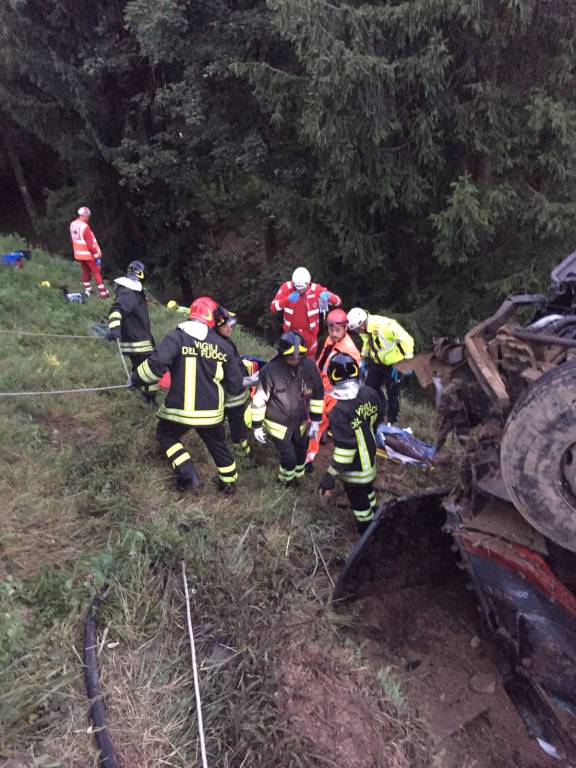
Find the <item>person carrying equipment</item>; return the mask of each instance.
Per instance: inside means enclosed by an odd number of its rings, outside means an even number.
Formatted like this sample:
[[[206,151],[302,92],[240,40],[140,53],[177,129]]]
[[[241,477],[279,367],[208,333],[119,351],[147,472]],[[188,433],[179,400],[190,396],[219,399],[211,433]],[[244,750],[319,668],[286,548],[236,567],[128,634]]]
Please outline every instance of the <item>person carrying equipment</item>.
[[[318,452],[322,437],[329,424],[328,414],[337,402],[332,395],[332,385],[327,374],[329,364],[334,355],[340,353],[345,353],[349,355],[358,363],[360,362],[360,352],[347,332],[348,322],[346,313],[341,309],[334,309],[327,314],[327,325],[328,335],[317,361],[317,366],[321,375],[324,391],[324,400],[322,417],[317,437],[310,439],[306,460],[306,467],[307,471],[313,470],[311,465]]]
[[[320,497],[329,496],[334,489],[337,477],[342,481],[354,515],[358,532],[362,534],[373,520],[376,504],[373,482],[377,474],[375,429],[383,415],[383,403],[377,391],[366,385],[361,384],[359,365],[352,356],[338,352],[330,361],[327,374],[333,388],[332,395],[336,402],[329,415],[330,428],[333,434],[334,446],[332,458],[327,470],[319,485]]]
[[[121,353],[129,357],[133,372],[154,350],[155,343],[151,331],[146,296],[143,283],[147,276],[146,266],[140,261],[131,261],[127,268],[126,275],[113,280],[116,285],[115,298],[108,316],[108,332],[106,338],[110,341],[119,340],[119,346]],[[144,388],[143,394],[149,404],[154,404],[156,400],[155,390],[159,388],[155,384]]]
[[[99,245],[88,223],[91,213],[89,207],[83,206],[78,209],[78,217],[70,225],[70,233],[73,249],[74,258],[81,263],[84,292],[87,296],[91,295],[91,276],[94,277],[100,298],[109,298],[109,293],[103,283],[100,270],[102,255]]]
[[[190,307],[189,320],[181,323],[162,340],[155,351],[132,374],[131,381],[134,386],[155,384],[168,369],[171,375],[171,385],[164,402],[159,408],[156,435],[159,443],[173,467],[179,488],[199,488],[202,484],[189,453],[180,440],[192,426],[206,446],[219,471],[215,481],[218,490],[228,495],[235,493],[238,474],[232,453],[226,442],[224,427],[224,402],[226,394],[232,397],[242,394],[244,387],[240,370],[220,336],[214,331],[216,302],[206,296],[193,301]]]
[[[233,448],[235,455],[242,457],[253,463],[254,455],[248,443],[248,431],[245,421],[245,413],[250,401],[250,388],[256,384],[259,376],[258,372],[252,375],[248,375],[248,370],[234,343],[231,338],[233,328],[237,321],[235,313],[220,305],[215,311],[215,328],[222,341],[229,352],[230,359],[238,365],[243,381],[244,390],[239,394],[235,396],[226,395],[224,404],[225,412],[229,425]]]
[[[269,435],[279,457],[280,464],[278,478],[281,483],[294,486],[305,473],[305,462],[308,439],[317,435],[322,412],[323,400],[322,382],[317,368],[313,361],[306,357],[307,350],[299,333],[290,331],[282,334],[277,346],[277,355],[261,370],[257,387],[252,402],[252,424],[256,441],[265,444]],[[309,415],[311,422],[308,429],[307,422]]]
[[[298,267],[293,273],[291,281],[283,283],[270,305],[270,311],[275,313],[283,310],[283,332],[294,331],[301,335],[307,348],[307,356],[314,358],[317,351],[318,337],[321,313],[325,315],[330,305],[338,308],[342,303],[341,298],[320,284],[312,283],[309,271],[303,267]]]
[[[394,381],[393,366],[402,360],[412,358],[414,351],[414,338],[396,321],[386,317],[375,315],[369,315],[364,309],[356,307],[348,311],[349,330],[359,332],[363,342],[361,353],[362,357],[366,362],[366,385],[378,391],[383,384],[385,388],[387,399],[387,421],[394,424],[398,419],[400,403],[399,398],[399,383]]]

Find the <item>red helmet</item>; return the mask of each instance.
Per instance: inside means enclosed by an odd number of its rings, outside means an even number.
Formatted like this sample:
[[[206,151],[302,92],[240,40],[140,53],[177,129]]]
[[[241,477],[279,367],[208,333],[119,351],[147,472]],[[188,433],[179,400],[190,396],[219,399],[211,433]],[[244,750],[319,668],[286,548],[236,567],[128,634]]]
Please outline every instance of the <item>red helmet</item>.
[[[341,324],[347,327],[348,323],[348,319],[345,311],[341,309],[332,309],[328,314],[326,319],[327,323]]]
[[[215,328],[215,310],[218,306],[217,302],[210,297],[206,296],[202,296],[195,299],[190,306],[189,317],[190,320],[196,320],[203,323],[211,328]]]

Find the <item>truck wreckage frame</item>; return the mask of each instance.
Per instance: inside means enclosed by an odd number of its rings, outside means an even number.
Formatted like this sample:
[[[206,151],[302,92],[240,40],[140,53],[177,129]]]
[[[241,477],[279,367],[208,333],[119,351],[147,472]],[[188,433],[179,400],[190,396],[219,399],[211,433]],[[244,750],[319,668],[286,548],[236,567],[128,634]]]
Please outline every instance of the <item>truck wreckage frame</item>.
[[[435,339],[433,348],[408,362],[423,387],[435,385],[438,416],[438,448],[443,446],[449,434],[454,433],[463,453],[458,487],[425,495],[401,498],[382,504],[372,524],[350,554],[332,596],[336,605],[370,594],[370,586],[379,583],[402,547],[418,547],[422,559],[435,547],[454,553],[472,586],[479,608],[483,633],[493,638],[499,646],[504,686],[530,733],[559,757],[576,763],[576,525],[576,251],[552,271],[550,293],[513,295],[505,300],[494,315],[472,328],[461,342],[445,338]],[[572,721],[572,734],[565,728],[565,716]],[[524,325],[515,318],[524,316]]]

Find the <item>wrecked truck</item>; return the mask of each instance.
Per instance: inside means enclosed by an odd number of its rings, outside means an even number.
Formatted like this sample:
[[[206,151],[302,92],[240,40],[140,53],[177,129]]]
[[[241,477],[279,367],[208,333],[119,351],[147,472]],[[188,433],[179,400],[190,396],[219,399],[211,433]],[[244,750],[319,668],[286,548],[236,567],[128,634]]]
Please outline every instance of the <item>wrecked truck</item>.
[[[370,584],[377,584],[403,548],[412,551],[415,570],[427,562],[429,567],[445,568],[445,554],[451,550],[465,574],[477,602],[483,634],[494,639],[501,654],[504,686],[533,737],[550,746],[557,755],[576,756],[576,486],[576,251],[553,270],[548,293],[510,295],[493,315],[471,329],[462,340],[435,339],[433,348],[415,357],[409,364],[422,387],[435,387],[439,449],[451,433],[459,445],[460,469],[457,487],[421,496],[403,497],[383,504],[374,520],[345,563],[332,595],[336,607],[370,592]]]

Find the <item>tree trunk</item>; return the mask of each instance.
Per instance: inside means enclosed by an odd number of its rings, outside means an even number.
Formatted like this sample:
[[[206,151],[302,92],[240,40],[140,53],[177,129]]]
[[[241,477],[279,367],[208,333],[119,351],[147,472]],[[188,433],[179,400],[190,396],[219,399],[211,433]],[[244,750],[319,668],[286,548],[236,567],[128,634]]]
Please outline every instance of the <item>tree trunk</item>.
[[[35,235],[38,235],[37,226],[37,213],[25,179],[24,172],[17,152],[9,136],[4,131],[0,135],[7,154],[15,177]]]

